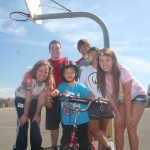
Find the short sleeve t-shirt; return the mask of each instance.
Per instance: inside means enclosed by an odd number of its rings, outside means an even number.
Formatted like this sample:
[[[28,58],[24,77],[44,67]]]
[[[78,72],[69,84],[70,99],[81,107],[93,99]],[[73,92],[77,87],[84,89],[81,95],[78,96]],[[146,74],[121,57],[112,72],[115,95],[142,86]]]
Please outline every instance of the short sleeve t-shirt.
[[[79,79],[80,77],[82,70],[86,69],[84,68],[90,65],[90,62],[85,60],[83,57],[82,58],[76,61],[77,66],[79,70]]]
[[[80,81],[82,83],[87,86],[87,87],[95,96],[97,98],[101,97],[101,93],[99,91],[98,93],[97,86],[97,71],[96,69],[92,67],[92,65],[85,67],[85,69],[81,72]]]
[[[16,90],[15,92],[15,96],[18,97],[25,98],[25,91],[28,90],[32,92],[32,99],[37,99],[42,92],[46,92],[47,90],[45,82],[40,82],[40,83],[36,81],[36,80],[32,78],[27,74],[26,73],[21,84]]]
[[[58,89],[60,92],[61,93],[67,92],[67,95],[72,97],[87,98],[90,93],[90,92],[86,87],[86,86],[78,82],[75,82],[77,83],[71,86],[68,86],[66,82],[63,82],[63,83],[59,85]],[[85,108],[87,105],[88,104],[80,103],[70,102],[69,104],[64,100],[65,101],[61,101],[61,106],[62,124],[68,125],[72,125],[74,124],[75,116],[75,111],[71,110],[69,110],[69,106],[74,107],[72,108],[79,107],[81,109]],[[89,121],[89,119],[87,111],[82,111],[84,112],[79,112],[77,122],[77,124],[81,124],[85,123]]]
[[[120,72],[121,70],[120,81],[119,79],[120,83],[120,88],[118,100],[122,102],[123,102],[124,96],[122,84],[124,84],[124,83],[132,80],[131,95],[131,100],[135,98],[138,95],[146,95],[146,91],[143,87],[137,79],[136,81],[136,79],[131,72],[126,66],[122,65],[120,65]],[[112,80],[110,76],[111,75],[106,75],[106,83],[107,87],[106,85],[108,91],[109,91],[111,94],[113,90],[112,87]]]
[[[60,67],[63,62],[66,64],[68,64],[68,60],[64,58],[61,58],[57,60],[50,59],[48,60],[51,64],[54,70],[54,76],[56,84],[56,89],[59,85],[59,84],[63,82],[62,78],[60,74]]]

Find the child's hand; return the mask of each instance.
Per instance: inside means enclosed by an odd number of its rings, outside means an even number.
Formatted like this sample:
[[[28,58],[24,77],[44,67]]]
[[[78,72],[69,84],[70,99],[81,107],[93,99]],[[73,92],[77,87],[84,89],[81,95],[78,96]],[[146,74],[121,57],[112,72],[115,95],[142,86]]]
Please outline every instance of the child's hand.
[[[61,93],[57,90],[54,90],[51,94],[52,97],[55,97],[59,95],[57,94]]]
[[[37,115],[35,115],[32,121],[32,122],[37,121],[35,122],[39,125],[41,121],[41,116]]]
[[[28,120],[28,116],[24,115],[22,115],[19,120],[20,126],[23,126],[25,122],[29,121]]]
[[[120,126],[123,122],[121,115],[118,113],[117,115],[116,113],[115,120],[115,125],[116,127]]]
[[[135,121],[130,117],[132,116],[126,116],[126,124],[127,128],[130,128],[136,125]]]
[[[93,93],[90,93],[88,97],[88,99],[92,100],[93,98],[94,100],[95,96]]]
[[[53,107],[53,103],[54,103],[52,99],[52,97],[55,97],[59,95],[57,94],[61,93],[59,91],[55,89],[50,95],[51,96],[46,97],[45,104],[48,108],[52,108]]]
[[[100,98],[100,101],[107,102],[109,103],[109,99],[105,98]]]

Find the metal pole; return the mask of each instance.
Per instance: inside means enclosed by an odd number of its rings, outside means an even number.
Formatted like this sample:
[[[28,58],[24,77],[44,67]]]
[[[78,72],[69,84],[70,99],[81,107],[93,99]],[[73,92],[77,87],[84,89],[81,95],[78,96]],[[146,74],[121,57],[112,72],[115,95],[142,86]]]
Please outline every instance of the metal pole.
[[[34,20],[39,20],[54,19],[69,18],[75,18],[84,17],[92,19],[98,23],[102,30],[103,34],[104,42],[104,46],[105,48],[109,48],[110,47],[109,42],[109,36],[108,31],[105,24],[104,23],[100,18],[93,14],[86,12],[67,12],[65,13],[60,13],[48,14],[34,15]]]

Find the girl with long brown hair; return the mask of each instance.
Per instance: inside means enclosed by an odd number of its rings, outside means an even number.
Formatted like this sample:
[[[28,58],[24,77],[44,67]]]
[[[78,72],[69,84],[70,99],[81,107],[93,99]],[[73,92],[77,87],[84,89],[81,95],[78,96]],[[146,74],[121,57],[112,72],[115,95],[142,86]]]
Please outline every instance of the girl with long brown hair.
[[[124,144],[124,133],[126,127],[127,129],[130,147],[131,150],[138,150],[139,142],[137,127],[140,119],[143,113],[148,100],[147,98],[146,91],[139,82],[135,78],[129,69],[123,65],[118,63],[117,58],[114,52],[114,51],[109,48],[104,48],[100,50],[98,58],[97,77],[97,86],[103,97],[107,97],[109,102],[115,102],[116,106],[117,106],[122,118],[122,123],[116,123],[116,118],[115,121],[115,134],[116,150],[123,150]]]

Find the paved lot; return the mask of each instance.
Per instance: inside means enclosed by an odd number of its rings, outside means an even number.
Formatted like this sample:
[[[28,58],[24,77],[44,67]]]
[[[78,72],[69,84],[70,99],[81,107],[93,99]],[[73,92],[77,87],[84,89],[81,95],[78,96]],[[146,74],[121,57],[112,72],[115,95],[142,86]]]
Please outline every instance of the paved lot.
[[[12,150],[12,147],[15,141],[16,131],[16,113],[14,108],[1,108],[0,111],[0,150]],[[138,128],[139,128],[140,142],[140,146],[139,150],[149,150],[150,148],[150,108],[146,108],[146,109],[143,115]],[[50,150],[51,143],[50,140],[50,135],[49,131],[46,131],[44,126],[45,124],[45,110],[43,107],[42,114],[41,131],[41,132],[43,139],[43,147],[48,150]],[[127,135],[125,135],[125,139],[126,141],[124,150],[129,150]],[[109,140],[113,141],[113,138],[109,138]],[[30,146],[28,146],[28,150],[30,150]],[[60,131],[61,133],[61,128]]]

